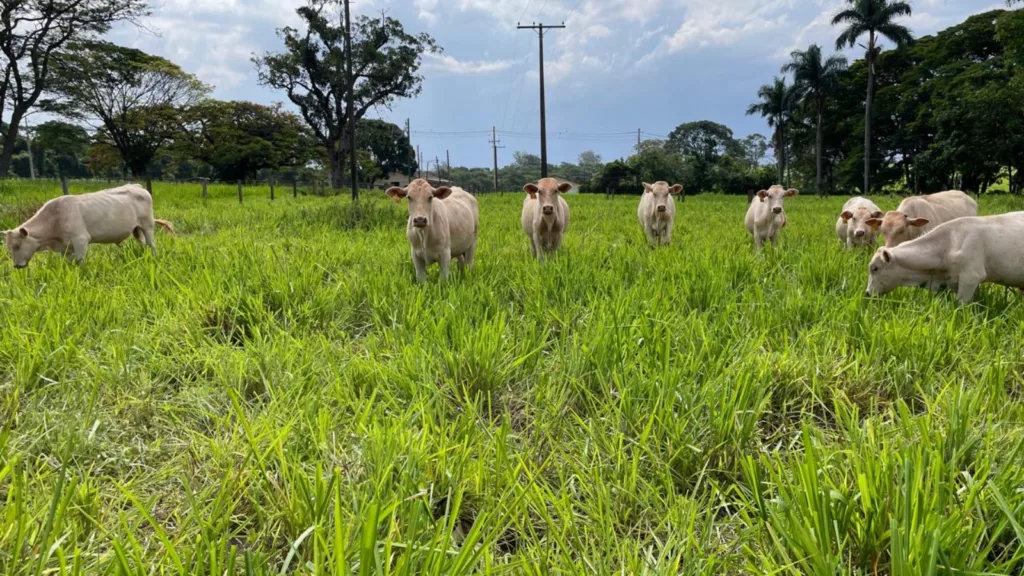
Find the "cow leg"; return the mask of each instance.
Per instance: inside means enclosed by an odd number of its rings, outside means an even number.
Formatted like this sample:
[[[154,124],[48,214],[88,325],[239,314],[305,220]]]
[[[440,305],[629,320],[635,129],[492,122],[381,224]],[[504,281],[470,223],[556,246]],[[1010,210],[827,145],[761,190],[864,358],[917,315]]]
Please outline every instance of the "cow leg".
[[[142,228],[142,232],[145,240],[144,245],[150,247],[153,258],[157,256],[157,249],[155,239],[154,227],[150,227]]]
[[[441,271],[441,280],[447,280],[449,276],[449,271],[451,259],[451,254],[447,251],[442,254],[439,260],[440,267]]]
[[[426,260],[419,257],[413,251],[412,260],[414,265],[416,277],[416,282],[422,282],[427,279],[426,264]]]
[[[659,242],[656,233],[647,225],[644,230],[649,244],[652,247],[657,247]]]
[[[474,265],[475,257],[476,243],[475,241],[469,248],[463,256],[463,262],[464,266],[471,269]]]
[[[981,282],[981,278],[972,275],[970,276],[961,276],[957,287],[958,299],[962,304],[968,304],[972,302],[976,293],[977,289]]]
[[[83,263],[86,257],[90,237],[78,237],[71,240],[71,244],[72,248],[74,261],[80,265]]]
[[[672,229],[667,227],[663,230],[661,240],[663,245],[668,245],[671,243]]]

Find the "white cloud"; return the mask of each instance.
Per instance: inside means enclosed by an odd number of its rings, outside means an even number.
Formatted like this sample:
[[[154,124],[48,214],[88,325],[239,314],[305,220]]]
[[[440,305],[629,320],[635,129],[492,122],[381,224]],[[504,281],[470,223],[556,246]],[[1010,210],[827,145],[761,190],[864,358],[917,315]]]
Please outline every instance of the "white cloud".
[[[485,74],[503,71],[511,67],[511,62],[502,60],[492,61],[461,61],[448,55],[425,54],[424,71],[433,71],[458,75],[466,75]]]
[[[439,0],[414,0],[413,4],[417,9],[419,18],[431,24],[436,23],[438,17],[435,11]]]

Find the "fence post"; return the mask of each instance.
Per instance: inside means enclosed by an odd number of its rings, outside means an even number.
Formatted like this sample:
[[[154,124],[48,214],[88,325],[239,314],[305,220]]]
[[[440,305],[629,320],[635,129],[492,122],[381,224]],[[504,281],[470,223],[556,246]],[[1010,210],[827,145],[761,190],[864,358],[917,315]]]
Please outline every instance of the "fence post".
[[[242,204],[243,202],[243,185],[241,180],[239,180],[237,184],[238,198],[239,203]]]
[[[208,198],[208,183],[209,179],[207,178],[203,178],[201,179],[202,185],[202,197],[204,200]]]
[[[274,180],[273,178],[269,178],[270,196],[271,201],[275,201],[275,185]]]
[[[61,175],[61,183],[62,193],[63,195],[67,195],[69,194],[67,177],[65,175]]]
[[[293,178],[292,186],[293,198],[297,198],[297,178]]]
[[[151,176],[147,174],[145,180],[145,184],[147,191],[150,193],[151,197],[153,193],[152,182]]]

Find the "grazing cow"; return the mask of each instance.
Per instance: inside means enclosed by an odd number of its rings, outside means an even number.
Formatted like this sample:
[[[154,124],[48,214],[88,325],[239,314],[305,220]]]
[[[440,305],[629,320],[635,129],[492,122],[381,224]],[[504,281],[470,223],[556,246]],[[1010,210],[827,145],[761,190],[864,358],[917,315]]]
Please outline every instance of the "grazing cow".
[[[674,197],[683,191],[683,186],[679,185],[669,186],[665,181],[658,181],[652,185],[647,183],[643,183],[644,189],[638,208],[638,218],[650,244],[655,247],[670,243],[676,210]]]
[[[408,198],[409,217],[407,224],[407,237],[411,246],[412,259],[415,269],[417,283],[426,280],[427,266],[436,262],[440,264],[442,280],[448,278],[451,259],[457,258],[461,268],[472,267],[476,250],[479,221],[477,200],[461,188],[444,186],[435,189],[426,180],[416,179],[405,188],[395,187],[390,188],[385,192],[398,204],[404,198]]]
[[[155,226],[159,225],[173,235],[175,230],[170,222],[154,218],[152,198],[148,191],[135,183],[116,188],[92,193],[57,197],[47,202],[28,220],[15,229],[5,232],[5,245],[17,269],[25,268],[37,251],[52,251],[60,253],[80,264],[86,259],[88,244],[118,244],[133,236],[156,255]]]
[[[569,207],[561,194],[569,191],[573,185],[569,183],[560,184],[554,178],[543,178],[535,184],[527,184],[522,189],[528,194],[524,201],[521,218],[521,225],[531,244],[531,249],[535,257],[542,259],[548,254],[555,252],[560,248],[563,236],[568,227],[570,214]]]
[[[798,195],[798,190],[794,189],[787,190],[779,185],[775,185],[767,190],[762,190],[757,193],[751,202],[747,212],[745,220],[746,228],[753,235],[756,247],[760,250],[766,241],[776,244],[778,232],[787,225],[787,220],[783,206],[784,199]]]
[[[844,243],[848,249],[852,249],[856,246],[863,245],[874,246],[877,242],[878,230],[867,224],[868,220],[882,218],[885,214],[871,201],[862,197],[854,197],[847,201],[836,224],[836,233],[840,241]]]
[[[873,218],[867,221],[868,225],[885,235],[885,247],[892,248],[922,236],[939,225],[961,217],[978,216],[978,203],[962,191],[947,191],[929,195],[910,197],[903,200],[896,211],[889,212],[882,218]]]
[[[987,281],[1024,290],[1024,261],[1020,256],[1024,251],[1024,211],[993,216],[977,217],[964,217],[940,225],[924,236],[892,248],[879,248],[870,264],[867,294],[873,296],[885,294],[900,286],[920,286],[934,290],[943,285],[957,291],[959,300],[965,304],[971,302],[979,285]]]

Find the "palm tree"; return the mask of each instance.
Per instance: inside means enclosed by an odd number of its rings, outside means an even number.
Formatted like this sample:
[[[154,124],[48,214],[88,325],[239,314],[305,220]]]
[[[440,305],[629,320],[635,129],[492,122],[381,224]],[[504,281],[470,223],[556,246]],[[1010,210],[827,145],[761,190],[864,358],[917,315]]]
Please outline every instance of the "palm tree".
[[[841,49],[854,46],[859,38],[866,34],[868,38],[865,48],[868,73],[868,83],[865,110],[865,194],[870,193],[871,139],[871,117],[874,94],[874,66],[877,44],[880,38],[886,38],[898,46],[902,46],[912,42],[913,38],[908,28],[894,21],[898,16],[911,16],[912,8],[908,2],[896,0],[848,0],[849,8],[836,15],[832,21],[832,26],[843,25],[847,26],[836,41],[836,48]]]
[[[846,57],[835,55],[823,60],[821,47],[815,44],[810,46],[806,51],[795,51],[791,53],[792,61],[782,67],[782,73],[793,72],[795,90],[805,105],[814,109],[816,116],[816,190],[819,195],[823,195],[822,180],[823,144],[823,115],[826,99],[834,90],[838,84],[840,74],[846,69],[847,63]]]
[[[748,108],[747,115],[759,115],[767,119],[768,125],[775,130],[773,141],[777,160],[778,178],[778,184],[784,184],[786,162],[785,129],[791,118],[792,105],[795,95],[793,87],[787,85],[785,78],[776,77],[773,83],[764,85],[758,90],[759,101]]]

